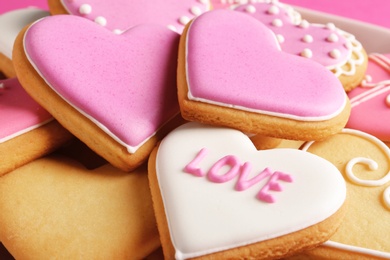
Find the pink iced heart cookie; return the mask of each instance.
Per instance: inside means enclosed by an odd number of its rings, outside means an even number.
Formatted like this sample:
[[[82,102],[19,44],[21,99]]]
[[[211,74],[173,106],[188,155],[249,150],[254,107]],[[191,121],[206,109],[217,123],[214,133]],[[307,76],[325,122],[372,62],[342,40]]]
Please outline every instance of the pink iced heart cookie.
[[[369,60],[366,79],[364,80],[360,86],[348,93],[351,103],[352,108],[350,117],[346,127],[360,130],[371,134],[379,138],[384,141],[390,141],[390,125],[388,124],[390,117],[390,54],[380,54],[374,53],[369,55]]]
[[[136,25],[144,23],[154,23],[164,25],[177,32],[181,33],[185,25],[193,18],[210,9],[210,5],[209,0],[158,0],[136,1],[122,0],[116,1],[94,0],[83,1],[79,0],[49,0],[50,11],[55,14],[63,14],[67,13],[83,17],[96,22],[117,33],[119,33]]]
[[[155,25],[142,25],[134,27],[119,36],[88,20],[76,16],[58,15],[43,19],[29,27],[26,32],[21,33],[17,45],[18,49],[14,57],[19,65],[16,69],[23,85],[29,92],[67,128],[104,158],[123,170],[130,170],[145,160],[160,135],[169,124],[165,124],[179,113],[177,101],[176,82],[177,50],[179,35],[163,26]],[[35,74],[33,84],[27,85],[31,77],[23,77],[25,70]]]
[[[343,128],[348,118],[350,108],[346,95],[339,81],[334,75],[321,65],[310,60],[301,58],[281,51],[273,33],[265,26],[255,19],[242,13],[229,10],[215,10],[204,14],[196,18],[186,29],[181,38],[179,54],[178,86],[179,92],[179,103],[183,117],[189,120],[233,127],[248,133],[259,134],[279,138],[305,140],[320,139],[337,132]]]
[[[153,200],[165,258],[170,259],[186,259],[196,257],[211,259],[261,259],[280,258],[319,244],[327,239],[336,229],[341,219],[346,192],[345,183],[339,171],[331,163],[317,156],[294,149],[277,149],[257,151],[247,136],[239,131],[229,128],[207,126],[192,122],[179,127],[169,134],[150,157],[149,164],[149,176]],[[320,227],[328,221],[332,222],[329,228]]]
[[[3,122],[0,131],[0,143],[4,142],[47,123],[54,118],[43,108],[30,97],[22,87],[16,77],[12,79],[4,80],[0,80],[0,121]]]
[[[260,0],[255,2],[236,6],[234,10],[250,15],[263,23],[276,34],[282,50],[289,53],[314,60],[331,70],[342,82],[346,90],[350,90],[358,85],[363,78],[366,67],[367,59],[361,44],[353,35],[339,29],[332,23],[324,24],[314,24],[302,19],[299,13],[295,11],[292,7],[281,3],[277,1]]]
[[[0,156],[2,160],[0,167],[0,176],[16,168],[42,156],[52,151],[70,139],[71,135],[57,123],[49,113],[29,96],[19,83],[18,79],[14,78],[0,81],[0,120],[1,124],[0,131]]]

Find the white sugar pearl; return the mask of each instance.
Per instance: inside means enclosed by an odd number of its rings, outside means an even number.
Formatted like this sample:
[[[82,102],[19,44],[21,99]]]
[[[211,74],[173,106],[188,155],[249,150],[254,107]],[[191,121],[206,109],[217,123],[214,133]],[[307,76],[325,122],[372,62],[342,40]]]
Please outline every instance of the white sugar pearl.
[[[102,17],[103,16],[100,16],[96,17],[94,21],[98,24],[102,26],[106,26],[107,22],[106,18]]]
[[[336,28],[335,24],[331,23],[327,23],[326,25],[326,29],[327,28],[331,30],[334,30]]]
[[[190,11],[193,15],[198,16],[201,14],[202,14],[202,9],[201,11],[200,7],[196,6],[192,6],[194,7],[191,7]]]
[[[301,56],[307,58],[311,58],[313,55],[312,51],[310,49],[306,48],[300,53]]]
[[[300,28],[308,28],[310,24],[309,23],[308,21],[304,20],[303,19],[299,25]]]
[[[284,36],[280,34],[277,34],[276,36],[277,40],[279,43],[283,43],[285,40]]]
[[[119,29],[114,29],[113,32],[114,34],[118,34],[118,35],[122,33],[123,31]]]
[[[208,4],[208,0],[197,0],[201,3],[204,4]]]
[[[386,104],[389,108],[390,106],[390,96],[389,94],[386,98]]]
[[[267,11],[268,14],[274,15],[279,14],[279,10],[280,11],[278,7],[274,5],[270,7]]]
[[[173,25],[168,25],[168,27],[167,25],[168,29],[173,30],[171,31],[177,32],[177,28]]]
[[[302,40],[303,42],[308,43],[312,43],[313,41],[313,37],[311,35],[307,34],[302,38]]]
[[[255,6],[251,5],[247,5],[249,6],[246,6],[245,11],[252,14],[256,12],[256,10]]]
[[[337,49],[335,49],[329,52],[329,56],[334,59],[338,59],[341,55],[341,52]]]
[[[179,18],[179,22],[183,25],[186,25],[190,20],[191,19],[186,16],[183,16]]]
[[[278,19],[274,19],[272,22],[272,25],[276,27],[282,27],[283,25],[283,24],[282,20]]]
[[[90,14],[92,12],[92,8],[91,5],[87,4],[82,4],[79,9],[79,13],[82,14]]]
[[[371,75],[365,75],[365,78],[366,82],[372,82],[372,78]]]
[[[327,41],[330,42],[337,42],[339,39],[340,38],[336,35],[338,34],[332,33],[327,37]]]

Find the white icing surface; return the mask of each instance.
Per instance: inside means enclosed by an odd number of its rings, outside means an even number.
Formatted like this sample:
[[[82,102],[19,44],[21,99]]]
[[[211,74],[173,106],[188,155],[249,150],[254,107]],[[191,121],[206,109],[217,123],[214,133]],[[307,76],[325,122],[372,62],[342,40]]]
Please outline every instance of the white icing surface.
[[[46,16],[50,15],[49,12],[36,8],[31,7],[29,8],[21,9],[8,12],[0,15],[0,52],[6,56],[7,58],[12,59],[12,55],[13,45],[16,38],[20,31],[27,25],[37,20]]]
[[[172,242],[175,248],[177,259],[189,258],[241,246],[284,235],[313,225],[325,219],[335,213],[345,201],[346,189],[344,180],[337,168],[327,161],[315,155],[294,149],[277,149],[262,151],[257,151],[248,137],[239,131],[227,128],[212,127],[195,123],[188,123],[171,132],[162,142],[159,148],[156,161],[156,170],[165,209]],[[197,177],[183,171],[184,167],[191,162],[202,148],[206,148],[210,151],[198,165],[203,170],[207,171],[216,161],[227,155],[235,155],[242,163],[249,162],[253,165],[249,179],[267,167],[275,171],[280,171],[290,174],[294,181],[290,183],[281,183],[283,190],[279,192],[269,191],[277,200],[271,204],[260,201],[254,197],[265,183],[258,183],[246,190],[238,192],[234,188],[237,179],[217,184],[212,182],[205,177]]]

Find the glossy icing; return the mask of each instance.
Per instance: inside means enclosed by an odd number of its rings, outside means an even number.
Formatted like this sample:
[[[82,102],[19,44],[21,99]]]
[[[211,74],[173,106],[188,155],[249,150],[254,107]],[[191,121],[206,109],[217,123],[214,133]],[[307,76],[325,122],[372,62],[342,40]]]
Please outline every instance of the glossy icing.
[[[329,162],[317,156],[294,149],[278,149],[257,151],[247,136],[235,129],[208,126],[196,123],[188,123],[173,131],[162,141],[157,154],[156,163],[156,170],[172,241],[176,251],[176,259],[190,258],[257,242],[288,234],[320,222],[336,212],[344,202],[346,190],[344,181],[338,170]],[[267,191],[276,198],[276,203],[269,203],[256,199],[257,190],[267,182],[267,178],[240,192],[235,191],[235,181],[216,184],[205,178],[195,176],[184,171],[185,166],[196,158],[197,154],[205,147],[210,151],[196,165],[203,171],[210,169],[215,162],[227,155],[235,155],[240,162],[251,162],[253,170],[248,178],[252,178],[258,171],[266,168],[290,174],[295,180],[291,183],[281,183],[284,188],[283,192]]]
[[[24,43],[26,54],[31,63],[52,89],[77,110],[92,121],[104,131],[133,153],[145,142],[164,124],[178,113],[179,109],[177,101],[176,84],[177,51],[179,35],[163,26],[155,25],[142,25],[134,27],[120,35],[116,35],[88,20],[76,16],[64,15],[57,15],[42,19],[29,28],[25,35]]]
[[[12,59],[12,51],[14,42],[19,32],[27,25],[41,18],[49,15],[49,12],[36,8],[28,8],[20,9],[8,12],[0,15],[0,52],[6,56],[7,58]]]
[[[390,54],[385,54],[371,53],[369,57],[366,80],[363,81],[361,85],[348,93],[348,95],[351,101],[351,114],[346,127],[363,131],[373,135],[384,141],[390,141],[390,124],[388,124],[390,117],[390,108],[388,102],[390,91]]]
[[[375,160],[375,158],[355,157],[345,164],[345,174],[348,179],[352,184],[357,185],[361,185],[366,187],[370,187],[388,185],[390,182],[390,170],[386,175],[381,178],[376,180],[368,179],[363,179],[354,174],[353,167],[358,164],[362,164],[367,166],[367,171],[373,171],[378,169],[378,164]],[[361,246],[356,246],[338,242],[332,241],[328,241],[323,244],[327,247],[331,247],[347,251],[349,251],[370,256],[388,259],[390,256],[390,252],[387,252],[379,250],[375,250],[370,248],[366,248]],[[342,134],[354,135],[368,140],[382,150],[388,159],[388,163],[390,163],[390,148],[380,140],[374,136],[358,130],[350,129],[346,128],[342,130]],[[386,209],[390,210],[390,185],[384,190],[382,198]],[[315,141],[310,141],[312,142],[307,142],[302,146],[301,150],[307,151],[314,142]]]
[[[2,143],[41,126],[52,120],[52,116],[31,98],[22,87],[16,78],[11,78],[13,79],[0,80],[0,120],[1,124],[0,131],[0,143]]]
[[[196,16],[210,9],[210,5],[209,0],[182,0],[178,1],[170,0],[157,0],[137,1],[119,0],[115,1],[95,0],[61,0],[61,3],[70,14],[84,17],[100,24],[115,32],[119,33],[136,25],[144,23],[154,23],[166,26],[179,33],[181,33],[186,23]]]
[[[346,101],[346,95],[339,81],[334,75],[321,65],[310,60],[301,58],[281,51],[273,33],[264,25],[248,15],[238,12],[227,10],[215,10],[206,13],[194,19],[190,26],[187,34],[186,53],[186,73],[189,92],[188,99],[204,102],[287,118],[309,121],[325,120],[335,117],[344,109]]]
[[[282,50],[289,53],[308,58],[318,62],[334,72],[336,76],[343,75],[354,75],[356,71],[356,65],[360,65],[364,62],[364,57],[362,53],[362,45],[356,40],[354,36],[335,27],[334,24],[318,24],[310,23],[302,19],[300,15],[291,7],[277,1],[263,0],[258,0],[250,3],[236,6],[234,10],[245,13],[255,18],[263,23],[277,35],[281,39],[280,44]],[[357,59],[352,59],[352,53],[359,58]],[[342,65],[349,64],[348,68]]]
[[[235,185],[235,190],[239,191],[243,191],[260,182],[267,178],[268,180],[260,189],[256,196],[260,200],[270,203],[274,203],[275,199],[273,195],[268,192],[270,191],[283,191],[283,188],[279,182],[280,181],[293,183],[293,178],[290,174],[277,171],[273,172],[269,167],[265,168],[252,178],[248,178],[253,167],[251,162],[241,162],[237,156],[233,155],[227,155],[221,158],[211,166],[211,168],[207,171],[203,171],[197,166],[205,157],[210,151],[206,148],[202,148],[193,160],[184,167],[184,172],[191,174],[198,177],[202,177],[207,175],[207,179],[215,183],[223,183],[228,182],[237,177],[237,181]],[[221,169],[229,169],[225,172]]]

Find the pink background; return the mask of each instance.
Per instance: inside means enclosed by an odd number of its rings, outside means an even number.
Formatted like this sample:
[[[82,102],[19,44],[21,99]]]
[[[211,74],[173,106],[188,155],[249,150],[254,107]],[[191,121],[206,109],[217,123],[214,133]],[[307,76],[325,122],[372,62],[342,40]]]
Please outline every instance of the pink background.
[[[359,0],[361,1],[353,0],[281,0],[281,2],[325,12],[347,17],[390,28],[390,0]],[[0,6],[0,13],[6,12],[15,9],[31,6],[39,7],[47,10],[47,0],[2,0]]]
[[[43,9],[48,10],[47,0],[1,0],[0,7],[0,14],[6,12],[16,9],[18,9],[27,7],[32,6],[38,7]]]
[[[337,15],[363,21],[390,28],[390,0],[322,0],[281,0],[280,2],[303,7]]]

